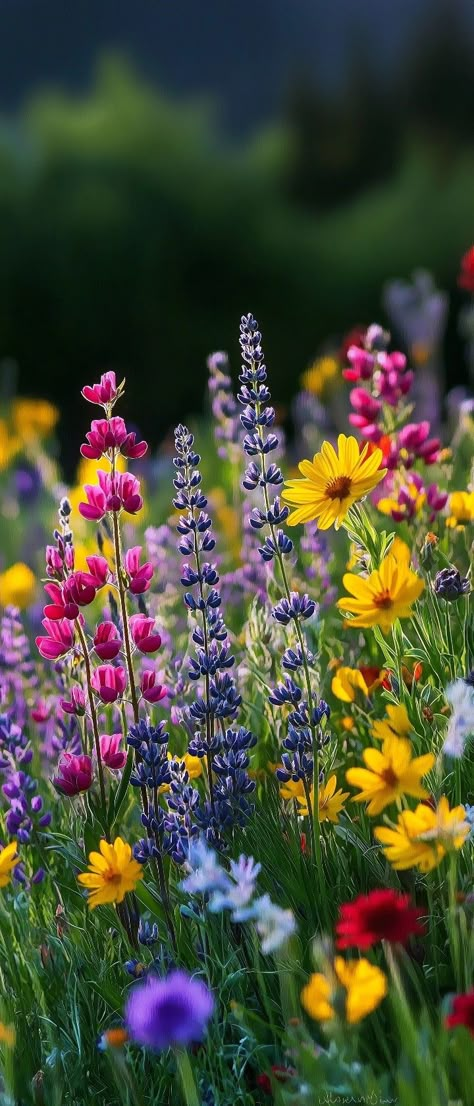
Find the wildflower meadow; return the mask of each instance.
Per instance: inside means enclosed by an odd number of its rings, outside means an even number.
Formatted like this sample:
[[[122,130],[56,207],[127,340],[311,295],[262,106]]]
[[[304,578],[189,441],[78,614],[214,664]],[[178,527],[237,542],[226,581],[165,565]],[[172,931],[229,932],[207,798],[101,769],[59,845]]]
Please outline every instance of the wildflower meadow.
[[[350,334],[342,347],[292,371],[301,382],[285,425],[272,398],[272,373],[259,324],[249,312],[240,319],[240,367],[222,352],[209,355],[207,410],[175,427],[173,447],[154,453],[137,431],[141,412],[130,408],[126,382],[110,369],[93,384],[71,382],[83,438],[75,483],[66,485],[53,443],[59,412],[45,400],[14,399],[2,409],[0,421],[0,491],[2,518],[0,593],[0,1102],[5,1106],[265,1106],[313,1106],[320,1103],[397,1103],[401,1106],[473,1106],[474,1062],[474,629],[471,562],[474,533],[474,400],[463,400],[451,427],[441,418],[433,368],[447,305],[426,273],[409,285],[393,284],[386,305],[405,337],[403,353],[378,323]],[[474,350],[474,247],[462,258],[463,328]]]

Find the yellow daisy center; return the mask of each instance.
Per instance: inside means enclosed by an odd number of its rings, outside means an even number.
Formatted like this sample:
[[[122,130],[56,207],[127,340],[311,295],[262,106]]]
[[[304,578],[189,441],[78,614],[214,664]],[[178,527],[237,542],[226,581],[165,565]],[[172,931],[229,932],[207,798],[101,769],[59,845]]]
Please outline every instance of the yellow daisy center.
[[[325,494],[331,499],[336,499],[343,500],[351,495],[352,482],[349,476],[340,475],[329,482],[325,489]]]
[[[385,783],[390,787],[395,787],[398,783],[398,778],[393,768],[389,765],[388,767],[381,772],[381,776]]]

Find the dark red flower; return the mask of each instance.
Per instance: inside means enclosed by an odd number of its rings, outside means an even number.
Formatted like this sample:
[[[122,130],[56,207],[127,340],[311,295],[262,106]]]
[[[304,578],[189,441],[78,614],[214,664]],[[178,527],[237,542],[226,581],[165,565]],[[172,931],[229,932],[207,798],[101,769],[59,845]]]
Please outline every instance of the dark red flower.
[[[472,246],[463,256],[461,260],[461,269],[458,278],[458,285],[462,288],[474,293],[474,246]]]
[[[380,889],[372,892],[365,896],[360,896],[350,903],[341,904],[339,915],[339,920],[336,927],[338,948],[356,947],[365,949],[382,940],[396,943],[405,944],[410,935],[424,933],[424,927],[420,924],[419,919],[423,912],[418,908],[412,906],[408,895],[402,895],[390,889]]]
[[[294,1075],[294,1069],[285,1067],[280,1065],[272,1065],[271,1070],[271,1076],[279,1082],[285,1082]],[[256,1085],[267,1094],[272,1094],[272,1084],[270,1075],[266,1073],[260,1073],[256,1079]]]
[[[459,1025],[465,1026],[474,1038],[474,988],[463,994],[456,995],[453,1000],[451,1014],[446,1018],[445,1023],[448,1028],[453,1028]]]

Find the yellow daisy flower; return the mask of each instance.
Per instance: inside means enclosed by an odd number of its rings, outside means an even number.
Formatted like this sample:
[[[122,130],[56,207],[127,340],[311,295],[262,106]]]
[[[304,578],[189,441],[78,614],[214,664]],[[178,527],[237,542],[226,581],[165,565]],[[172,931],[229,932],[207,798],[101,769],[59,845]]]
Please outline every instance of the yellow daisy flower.
[[[4,848],[0,850],[0,887],[4,887],[10,883],[12,876],[12,872],[19,860],[17,852],[17,843],[15,839]]]
[[[450,494],[449,501],[449,508],[450,514],[446,521],[446,525],[452,529],[460,525],[474,521],[474,492],[455,491]]]
[[[370,693],[365,679],[360,671],[349,667],[341,666],[337,671],[332,680],[331,687],[332,692],[336,698],[343,702],[355,702],[357,691],[361,691],[366,697]]]
[[[443,795],[436,810],[426,804],[420,803],[415,811],[407,810],[399,814],[397,824],[391,828],[387,826],[377,827],[374,831],[374,836],[382,845],[387,859],[394,869],[402,870],[417,866],[422,872],[427,872],[438,866],[447,851],[461,849],[470,831],[469,823],[465,819],[465,810],[462,804],[450,810],[447,798]]]
[[[47,400],[25,398],[21,397],[15,400],[12,406],[12,422],[16,432],[23,442],[27,443],[47,437],[53,430],[59,418],[59,410]]]
[[[395,801],[403,795],[409,795],[419,798],[426,798],[429,794],[420,782],[422,777],[431,770],[435,762],[435,756],[431,753],[412,759],[412,747],[410,741],[405,738],[394,737],[385,738],[382,749],[366,748],[362,755],[367,768],[351,768],[346,773],[347,782],[353,786],[361,788],[361,793],[353,797],[356,802],[368,802],[367,812],[371,815],[377,815],[388,805]]]
[[[290,801],[296,799],[300,802],[306,803],[304,788],[302,780],[294,781],[291,779],[283,783],[282,782],[279,790],[281,798],[286,801]]]
[[[143,867],[132,858],[132,851],[130,845],[119,836],[112,845],[103,838],[99,845],[100,852],[90,852],[89,857],[89,871],[78,875],[78,881],[88,889],[89,897],[88,905],[91,910],[102,904],[122,902],[127,892],[134,890],[138,882],[143,876]]]
[[[348,622],[349,626],[367,628],[378,625],[386,635],[396,619],[411,616],[413,603],[418,599],[424,589],[424,583],[409,567],[409,551],[403,542],[388,553],[381,563],[380,568],[374,571],[367,577],[346,573],[343,578],[343,583],[350,596],[339,599],[336,604],[339,609],[354,616]]]
[[[318,789],[319,809],[319,822],[329,821],[337,825],[339,821],[339,815],[344,807],[345,800],[349,797],[349,793],[345,793],[340,789],[336,791],[337,781],[336,775],[332,774],[325,784],[321,784]],[[299,814],[308,816],[309,812],[306,797],[301,798],[297,795],[297,800],[300,806]],[[313,808],[314,798],[314,792],[312,787],[311,792],[311,805]]]
[[[339,367],[338,361],[334,357],[324,356],[316,359],[313,363],[301,376],[300,381],[302,388],[306,391],[318,396],[322,395],[327,384],[337,376]]]
[[[30,568],[22,562],[17,562],[0,575],[0,607],[12,605],[21,609],[27,608],[33,600],[36,589],[36,577]]]
[[[293,525],[317,520],[319,529],[325,530],[334,525],[337,530],[353,504],[367,495],[385,475],[386,470],[379,468],[383,455],[378,447],[368,456],[369,442],[360,453],[356,437],[340,434],[338,438],[338,453],[329,442],[324,442],[320,452],[314,455],[313,461],[302,460],[298,467],[304,479],[286,481],[282,499],[296,508],[288,517],[288,524]]]
[[[413,728],[408,716],[406,708],[403,704],[394,705],[388,704],[386,710],[386,718],[374,722],[371,732],[371,735],[377,740],[384,740],[393,736],[400,737],[407,737]]]
[[[376,1009],[387,993],[387,978],[381,969],[373,965],[365,958],[345,961],[341,956],[334,959],[334,977],[330,979],[322,973],[314,973],[301,993],[302,1004],[311,1017],[320,1021],[332,1020],[335,1016],[334,1003],[339,984],[345,991],[345,1017],[348,1024],[355,1024]]]

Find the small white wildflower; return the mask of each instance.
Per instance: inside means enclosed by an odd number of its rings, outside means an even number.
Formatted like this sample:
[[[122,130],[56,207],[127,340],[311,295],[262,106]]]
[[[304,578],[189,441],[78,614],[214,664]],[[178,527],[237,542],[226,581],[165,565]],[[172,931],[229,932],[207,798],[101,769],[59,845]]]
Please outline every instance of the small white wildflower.
[[[257,931],[262,939],[261,948],[264,954],[276,951],[296,930],[296,924],[293,912],[289,909],[283,909],[272,902],[267,893],[253,903],[252,914],[256,924]]]
[[[190,894],[204,894],[219,889],[223,890],[231,886],[230,879],[220,865],[215,852],[207,846],[201,838],[190,843],[186,868],[190,874],[180,884],[180,889]]]

